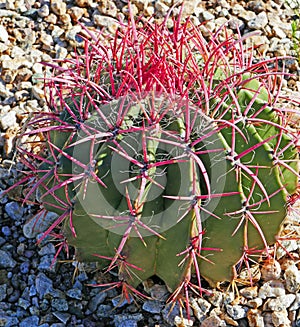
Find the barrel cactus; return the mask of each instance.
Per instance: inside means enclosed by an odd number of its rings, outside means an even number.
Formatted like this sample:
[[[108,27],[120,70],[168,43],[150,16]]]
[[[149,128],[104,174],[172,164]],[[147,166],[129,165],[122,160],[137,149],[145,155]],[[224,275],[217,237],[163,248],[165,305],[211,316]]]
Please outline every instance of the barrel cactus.
[[[143,281],[155,275],[162,279],[173,294],[172,299],[177,299],[191,287],[196,293],[202,294],[201,277],[205,278],[212,286],[222,281],[231,281],[243,265],[248,266],[253,255],[262,254],[269,255],[268,246],[273,243],[286,213],[287,197],[296,191],[298,176],[298,153],[295,145],[296,137],[289,131],[287,110],[280,110],[280,82],[284,75],[278,71],[281,58],[256,61],[252,58],[251,49],[246,51],[242,38],[229,37],[224,28],[205,40],[199,29],[188,20],[184,23],[174,19],[172,31],[166,27],[166,22],[156,23],[141,20],[136,23],[132,17],[127,26],[121,23],[115,36],[103,35],[97,36],[83,27],[85,46],[62,63],[45,63],[54,69],[53,77],[46,79],[49,111],[37,114],[30,124],[32,129],[29,134],[44,134],[39,153],[23,150],[23,154],[35,177],[35,183],[30,194],[39,189],[41,203],[44,210],[56,212],[59,216],[42,237],[52,234],[59,235],[76,248],[76,258],[80,261],[98,261],[101,269],[117,271],[119,279],[114,285],[121,286],[124,292],[133,291]]]

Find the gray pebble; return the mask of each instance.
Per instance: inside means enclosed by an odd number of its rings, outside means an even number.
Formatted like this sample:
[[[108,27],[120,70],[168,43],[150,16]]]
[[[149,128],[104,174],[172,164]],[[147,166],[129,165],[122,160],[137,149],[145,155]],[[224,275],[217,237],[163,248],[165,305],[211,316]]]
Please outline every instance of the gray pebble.
[[[0,302],[4,300],[6,298],[7,294],[6,291],[7,293],[7,285],[5,284],[1,284],[0,287]]]
[[[56,253],[56,249],[53,243],[47,243],[46,245],[41,248],[38,252],[39,255],[41,256],[54,254]]]
[[[63,312],[68,311],[69,305],[68,307],[68,303],[65,299],[61,298],[54,298],[53,300],[52,298],[51,304],[52,308],[54,308],[56,310],[61,311]]]
[[[18,306],[26,310],[30,307],[31,304],[30,301],[26,300],[22,298],[19,298],[18,302]]]
[[[19,326],[19,319],[18,321],[17,317],[13,317],[6,315],[1,315],[0,313],[0,320],[1,326],[10,327],[14,327]]]
[[[17,262],[12,258],[10,253],[6,252],[7,251],[0,250],[0,268],[14,268],[16,266]]]
[[[114,307],[116,307],[120,308],[124,306],[132,303],[133,302],[133,298],[130,294],[129,296],[129,300],[130,302],[126,301],[128,300],[126,299],[120,295],[118,296],[117,296],[112,299],[112,304],[113,302]]]
[[[99,293],[92,297],[89,302],[88,305],[88,309],[92,312],[96,311],[98,306],[103,303],[107,296],[107,293],[105,292],[99,292]]]
[[[246,317],[247,310],[248,309],[240,305],[228,305],[230,304],[226,305],[226,310],[229,316],[235,320],[238,320]]]
[[[56,270],[56,263],[54,260],[54,255],[46,255],[40,258],[40,262],[37,267],[39,271],[50,272],[55,272]]]
[[[21,205],[20,203],[16,202],[10,202],[5,205],[5,210],[9,217],[15,220],[18,220],[22,218],[24,214],[24,209]],[[14,113],[14,117],[15,115],[15,113],[11,111],[11,112],[8,113]],[[3,122],[2,123],[3,125]]]
[[[30,238],[34,238],[39,234],[47,230],[51,225],[57,218],[58,216],[57,214],[52,212],[47,212],[49,213],[45,213],[45,215],[41,214],[38,214],[25,223],[23,227],[23,233],[25,237]]]
[[[74,299],[81,300],[82,300],[82,293],[80,289],[73,288],[73,289],[68,290],[66,293],[67,296]]]
[[[41,17],[45,17],[49,16],[50,10],[49,11],[49,6],[46,4],[45,4],[40,8],[39,8],[37,12],[39,13],[37,14]]]
[[[153,314],[158,313],[160,313],[162,310],[164,305],[163,302],[156,300],[151,300],[149,301],[145,301],[143,304],[142,309]]]
[[[266,301],[264,305],[264,310],[269,311],[267,310],[276,311],[281,311],[287,308],[289,308],[294,301],[296,297],[296,295],[294,294],[289,294],[274,298],[276,299],[271,298]]]
[[[6,113],[5,113],[2,115],[0,115],[0,125],[3,130],[6,130],[11,127],[15,126],[17,121],[16,118],[16,113],[14,111],[10,111]],[[13,203],[15,203],[14,201]]]
[[[143,315],[141,314],[120,314],[114,316],[114,321],[115,327],[138,327],[137,322],[143,319]]]
[[[55,312],[52,314],[64,324],[68,324],[67,323],[70,319],[71,318],[71,314],[63,312]]]
[[[268,297],[276,297],[285,295],[285,289],[283,283],[277,280],[273,280],[266,282],[260,287],[258,295],[260,298],[264,299]]]
[[[40,299],[42,299],[46,296],[45,295],[53,291],[53,283],[51,279],[47,277],[44,273],[42,273],[42,272],[38,274],[35,281],[35,287],[39,296]]]
[[[100,304],[98,308],[96,314],[97,317],[101,319],[102,318],[107,318],[113,316],[114,314],[112,310],[113,310],[113,307],[110,305],[104,304]]]
[[[268,23],[268,18],[266,12],[262,11],[264,12],[260,12],[255,18],[247,22],[249,28],[252,29],[259,30],[264,28]]]

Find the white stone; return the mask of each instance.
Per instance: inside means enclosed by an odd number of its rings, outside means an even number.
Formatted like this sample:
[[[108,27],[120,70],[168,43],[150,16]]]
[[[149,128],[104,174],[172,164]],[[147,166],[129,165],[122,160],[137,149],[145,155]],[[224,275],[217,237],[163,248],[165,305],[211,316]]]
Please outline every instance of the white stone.
[[[286,286],[286,288],[289,292],[294,293],[298,292],[300,288],[300,272],[295,264],[291,264],[286,270],[284,274],[284,275]]]
[[[268,23],[268,18],[266,12],[263,11],[258,14],[255,19],[249,21],[248,23],[248,27],[252,29],[263,29]]]
[[[38,10],[38,15],[43,18],[49,16],[50,12],[49,6],[45,4]]]
[[[215,19],[215,16],[211,13],[208,11],[204,11],[201,16],[202,16],[203,21],[210,21]]]
[[[1,115],[0,116],[0,123],[1,127],[4,131],[11,127],[13,127],[17,122],[16,117],[16,113],[14,111],[10,111],[5,113]]]
[[[103,27],[107,27],[109,31],[114,33],[117,29],[119,25],[116,19],[109,17],[101,15],[97,15],[97,14],[93,16],[94,20],[94,23],[99,26]]]
[[[249,325],[249,327],[264,327],[264,320],[262,316],[260,311],[256,309],[250,309],[247,313],[247,317]]]
[[[6,43],[8,42],[8,38],[9,38],[8,32],[7,32],[5,27],[2,25],[0,25],[0,41]]]
[[[64,14],[66,14],[66,3],[61,0],[52,0],[50,5],[52,12],[60,16]]]
[[[32,66],[32,62],[30,62],[27,58],[23,57],[15,57],[17,58],[3,60],[2,64],[2,68],[5,69],[17,70],[18,68],[23,67],[31,68]]]
[[[170,6],[168,6],[161,1],[157,1],[155,4],[155,6],[156,10],[160,12],[163,16],[166,15],[170,8],[168,7]]]
[[[272,311],[281,311],[285,309],[289,308],[294,301],[296,297],[296,295],[294,294],[289,294],[274,298],[276,299],[272,298],[267,300],[264,305],[263,310],[267,311],[271,310]]]
[[[274,311],[272,314],[272,321],[275,327],[286,327],[291,326],[291,322],[288,318],[288,314],[287,310],[283,309],[285,310],[279,311]]]
[[[273,280],[265,282],[261,287],[260,287],[258,296],[263,299],[265,299],[268,297],[276,297],[285,295],[285,290],[284,285],[281,281],[277,280]]]
[[[278,27],[274,27],[273,30],[275,34],[275,36],[281,38],[279,39],[283,39],[286,38],[286,34],[282,29]]]

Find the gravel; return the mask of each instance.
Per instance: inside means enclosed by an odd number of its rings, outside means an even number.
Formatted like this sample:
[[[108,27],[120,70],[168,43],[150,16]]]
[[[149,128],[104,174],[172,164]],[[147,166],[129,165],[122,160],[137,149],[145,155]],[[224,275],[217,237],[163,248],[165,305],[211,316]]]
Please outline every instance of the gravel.
[[[291,252],[296,260],[290,260],[280,248],[272,271],[262,270],[263,278],[253,286],[239,286],[241,295],[238,299],[230,291],[227,295],[213,288],[213,296],[191,300],[191,321],[181,319],[178,304],[170,313],[170,305],[165,302],[169,295],[165,286],[155,280],[149,291],[154,300],[126,302],[115,289],[105,291],[101,288],[94,288],[88,285],[105,281],[114,282],[114,276],[108,274],[103,276],[94,264],[82,265],[72,260],[72,255],[59,254],[58,261],[54,262],[57,247],[48,236],[41,243],[37,243],[42,232],[57,218],[56,214],[49,213],[42,217],[35,214],[38,208],[35,204],[22,206],[19,197],[21,192],[26,195],[28,190],[17,188],[6,196],[0,197],[0,326],[43,327],[78,326],[115,326],[120,327],[157,326],[300,326],[300,299],[299,244],[297,240],[281,242]],[[39,1],[31,0],[0,0],[0,151],[1,156],[0,179],[0,191],[8,188],[21,178],[22,165],[14,162],[14,148],[18,129],[26,124],[27,114],[45,108],[46,104],[41,78],[51,70],[39,62],[65,58],[74,51],[74,46],[83,47],[83,42],[79,34],[81,27],[76,23],[77,19],[90,28],[103,28],[114,34],[117,26],[116,18],[126,19],[128,12],[126,1],[66,0]],[[293,54],[293,44],[291,40],[291,24],[294,13],[287,4],[293,7],[300,5],[296,0],[255,1],[196,0],[187,2],[183,11],[183,17],[191,16],[194,25],[199,25],[205,36],[226,22],[235,34],[238,28],[242,36],[255,30],[260,32],[248,39],[248,45],[255,45],[257,54],[269,57]],[[163,20],[174,1],[152,1],[132,0],[132,12],[148,17],[155,13],[156,20]],[[300,86],[298,62],[292,58],[287,63],[287,69],[296,76],[286,78],[284,90],[299,97]],[[299,216],[289,219],[285,225],[288,230],[295,230],[299,234]],[[173,12],[176,16],[179,10],[176,5]]]

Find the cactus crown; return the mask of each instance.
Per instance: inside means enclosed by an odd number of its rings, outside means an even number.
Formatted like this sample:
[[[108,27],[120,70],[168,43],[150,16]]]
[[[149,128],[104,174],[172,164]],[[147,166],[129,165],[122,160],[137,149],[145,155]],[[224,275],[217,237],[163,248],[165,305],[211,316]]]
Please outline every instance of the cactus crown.
[[[296,137],[288,128],[288,114],[278,106],[280,91],[275,82],[283,78],[283,73],[277,72],[281,58],[254,62],[250,51],[246,51],[242,39],[227,36],[225,29],[221,29],[207,41],[190,21],[175,20],[172,32],[164,24],[153,24],[147,21],[135,23],[132,18],[128,25],[121,25],[114,37],[106,37],[104,42],[86,29],[85,45],[73,58],[64,60],[64,65],[48,63],[56,72],[47,82],[50,112],[37,114],[32,126],[39,126],[31,134],[44,133],[46,141],[41,154],[23,152],[27,163],[32,167],[36,182],[29,195],[39,188],[44,209],[58,213],[60,217],[49,227],[43,238],[58,228],[69,244],[75,245],[78,260],[99,261],[100,266],[106,270],[117,269],[120,281],[115,284],[131,291],[142,281],[154,275],[159,276],[173,293],[173,300],[189,287],[202,294],[201,275],[213,285],[218,282],[231,279],[244,262],[248,266],[252,256],[262,252],[269,256],[268,245],[274,242],[280,225],[286,214],[286,198],[295,191],[298,179]],[[197,285],[193,285],[190,278],[195,273]]]

